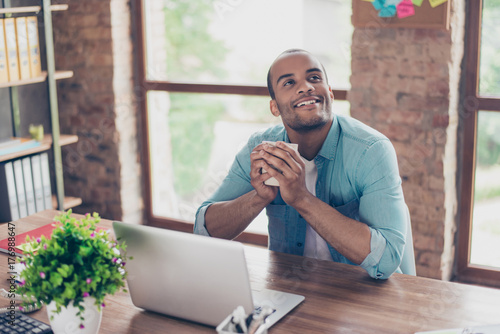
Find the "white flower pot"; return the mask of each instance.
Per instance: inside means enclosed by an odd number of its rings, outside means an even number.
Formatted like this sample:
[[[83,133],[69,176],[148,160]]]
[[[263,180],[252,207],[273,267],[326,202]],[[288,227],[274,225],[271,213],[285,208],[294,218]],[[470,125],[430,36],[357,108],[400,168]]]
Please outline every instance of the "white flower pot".
[[[83,322],[84,328],[80,328],[81,321],[79,316],[77,316],[78,308],[74,307],[72,301],[67,308],[62,308],[59,314],[53,313],[56,309],[55,303],[54,301],[46,306],[52,330],[55,334],[70,334],[74,333],[81,334],[97,334],[99,329],[102,317],[102,312],[99,312],[95,304],[95,298],[91,297],[85,297],[83,303],[85,310],[83,316],[85,319]],[[54,319],[50,319],[52,315]]]

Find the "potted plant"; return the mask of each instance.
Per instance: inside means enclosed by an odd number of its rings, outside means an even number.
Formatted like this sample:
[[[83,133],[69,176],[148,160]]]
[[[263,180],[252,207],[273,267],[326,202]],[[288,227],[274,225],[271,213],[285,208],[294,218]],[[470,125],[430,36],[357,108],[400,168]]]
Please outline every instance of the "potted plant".
[[[113,294],[121,289],[126,292],[125,287],[126,272],[125,267],[127,259],[125,243],[119,244],[110,239],[108,231],[96,228],[96,224],[101,220],[97,213],[87,214],[80,220],[71,216],[72,210],[59,215],[54,218],[54,228],[50,239],[43,237],[34,239],[27,236],[26,242],[32,247],[27,247],[23,261],[26,267],[21,273],[18,293],[25,296],[26,304],[35,302],[39,308],[43,304],[47,305],[47,310],[54,333],[65,332],[72,327],[81,328],[81,333],[97,333],[102,315],[101,308],[105,307],[104,299],[107,294]],[[61,317],[73,316],[73,320]]]

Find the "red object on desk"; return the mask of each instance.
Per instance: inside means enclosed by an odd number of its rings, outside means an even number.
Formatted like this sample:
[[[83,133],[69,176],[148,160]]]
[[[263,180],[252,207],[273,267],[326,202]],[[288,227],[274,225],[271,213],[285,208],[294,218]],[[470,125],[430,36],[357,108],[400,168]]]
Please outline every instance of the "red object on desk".
[[[23,256],[25,252],[17,247],[23,244],[26,243],[26,237],[29,236],[33,239],[34,238],[41,238],[42,235],[49,239],[51,238],[52,232],[58,225],[55,223],[51,223],[40,227],[27,232],[21,234],[15,235],[14,239],[16,251],[16,255]],[[9,242],[11,242],[8,237],[0,241],[0,252],[9,253]],[[107,229],[100,226],[96,226],[96,232],[102,230]]]

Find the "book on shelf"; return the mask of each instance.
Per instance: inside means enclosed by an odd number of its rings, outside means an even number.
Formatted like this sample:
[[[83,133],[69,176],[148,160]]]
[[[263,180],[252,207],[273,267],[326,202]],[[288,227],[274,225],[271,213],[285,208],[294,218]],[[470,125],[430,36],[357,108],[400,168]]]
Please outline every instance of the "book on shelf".
[[[26,242],[26,237],[29,236],[33,239],[41,238],[43,234],[47,239],[50,239],[52,232],[57,226],[54,222],[34,229],[30,231],[16,235],[14,240],[15,246],[15,254],[18,256],[23,256],[27,250],[36,250],[36,246]],[[7,237],[6,239],[0,240],[0,252],[9,253],[9,241]],[[96,226],[96,233],[102,230],[106,230],[106,228],[101,226]]]
[[[20,80],[30,79],[30,64],[29,60],[28,37],[26,19],[25,17],[19,17],[15,19],[16,27],[16,32],[18,52],[18,60],[20,76]]]
[[[0,156],[19,152],[23,150],[31,149],[32,148],[38,147],[42,144],[41,143],[33,139],[23,138],[19,138],[19,142],[18,143],[14,143],[2,148],[0,145]]]
[[[24,180],[26,199],[28,216],[37,212],[35,202],[35,195],[34,191],[32,174],[31,167],[31,161],[30,157],[26,157],[21,160],[22,163]]]
[[[0,141],[0,150],[6,148],[11,147],[17,145],[21,143],[21,139],[19,138],[8,138],[5,140]]]
[[[17,50],[15,19],[13,18],[4,18],[4,29],[6,45],[7,53],[7,58],[9,77],[9,81],[18,81],[20,78]]]
[[[48,157],[47,153],[42,153],[0,163],[0,223],[12,221],[44,210],[53,208],[52,201],[50,173]]]
[[[43,192],[43,196],[45,205],[45,209],[52,209],[52,193],[50,173],[49,158],[47,153],[42,153],[40,156],[40,161],[42,180]]]
[[[26,17],[27,25],[28,40],[29,56],[30,68],[31,78],[40,76],[42,71],[41,68],[40,50],[38,32],[38,21],[36,16],[29,16],[31,17]]]
[[[27,207],[24,182],[23,168],[21,160],[13,160],[14,173],[14,177],[16,186],[17,200],[19,210],[19,214],[20,218],[22,218],[28,215],[27,211]]]
[[[31,168],[32,174],[33,184],[35,199],[35,203],[37,212],[42,211],[46,209],[52,209],[49,207],[45,207],[42,178],[41,165],[40,155],[34,155],[30,158],[31,160]]]
[[[19,213],[18,209],[16,187],[13,168],[13,163],[9,161],[10,162],[0,163],[0,222],[6,222],[15,220],[19,219]]]
[[[4,25],[4,19],[0,18],[0,83],[4,83],[9,81],[8,70],[7,56],[7,52],[5,40]]]

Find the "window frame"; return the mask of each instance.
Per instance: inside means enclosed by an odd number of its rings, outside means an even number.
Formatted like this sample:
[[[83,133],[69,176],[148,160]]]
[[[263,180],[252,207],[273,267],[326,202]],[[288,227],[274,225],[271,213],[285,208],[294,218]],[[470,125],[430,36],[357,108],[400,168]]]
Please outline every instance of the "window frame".
[[[483,0],[471,0],[467,5],[466,49],[465,76],[465,98],[463,102],[464,110],[461,119],[463,127],[462,156],[460,211],[458,231],[457,264],[456,279],[461,282],[487,285],[500,287],[500,269],[470,263],[471,238],[472,232],[474,196],[478,115],[479,111],[489,111],[500,112],[500,98],[485,97],[479,94],[479,83],[482,12]]]
[[[145,31],[146,27],[144,24],[144,0],[135,0],[135,15],[138,77],[138,83],[141,90],[139,98],[140,104],[141,123],[140,128],[142,136],[141,138],[143,147],[141,156],[143,169],[144,190],[144,202],[146,221],[147,225],[186,232],[193,232],[193,222],[190,222],[178,219],[153,215],[152,197],[150,156],[149,151],[150,143],[149,141],[147,93],[150,91],[158,91],[192,93],[225,94],[259,96],[263,96],[270,97],[266,86],[239,85],[221,84],[210,84],[194,82],[162,81],[148,80],[146,74],[146,62]],[[260,234],[248,232],[243,232],[234,240],[268,247],[268,236]],[[341,101],[347,101],[347,90],[337,89],[332,89],[336,100]]]

